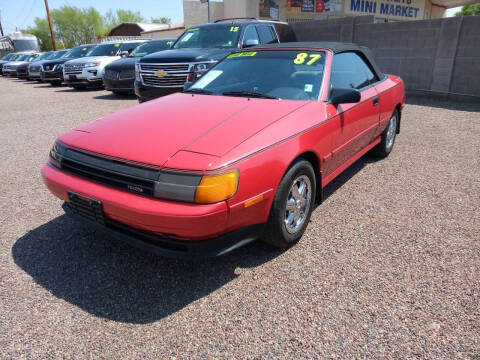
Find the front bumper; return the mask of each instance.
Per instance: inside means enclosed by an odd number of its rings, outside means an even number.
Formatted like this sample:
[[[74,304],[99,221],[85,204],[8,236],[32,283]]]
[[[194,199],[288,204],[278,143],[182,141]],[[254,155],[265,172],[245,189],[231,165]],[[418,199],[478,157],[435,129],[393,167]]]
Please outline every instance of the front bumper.
[[[16,70],[12,70],[8,69],[10,70],[3,70],[3,75],[5,76],[12,77],[16,77],[17,73],[16,74]]]
[[[140,100],[145,101],[150,100],[177,92],[182,91],[183,87],[174,88],[168,87],[163,88],[161,87],[157,87],[149,86],[145,85],[138,81],[134,82],[135,93]]]
[[[166,256],[189,258],[203,258],[221,255],[257,238],[262,234],[263,225],[254,224],[241,229],[228,228],[229,209],[226,202],[211,204],[197,204],[169,201],[133,194],[88,181],[69,174],[46,163],[42,169],[42,176],[47,187],[54,195],[75,207],[78,202],[71,196],[77,196],[83,199],[92,199],[99,204],[102,220],[100,225],[95,221],[93,223],[134,244],[149,249]],[[67,204],[64,208],[69,214],[69,209]]]
[[[74,73],[70,74],[64,72],[63,76],[64,78],[64,82],[69,86],[79,85],[96,86],[103,86],[102,73],[103,69],[92,67],[82,69],[81,73]]]
[[[113,91],[129,92],[133,92],[134,90],[134,79],[116,80],[103,79],[104,86],[106,90]]]
[[[51,82],[49,81],[59,82],[57,81],[62,81],[63,83],[63,72],[61,71],[42,71],[40,74],[40,78],[44,81]]]
[[[220,256],[259,238],[263,232],[265,224],[258,224],[239,229],[223,235],[205,240],[197,241],[180,240],[157,235],[154,233],[140,230],[124,224],[107,218],[101,223],[90,219],[77,212],[66,202],[62,206],[66,214],[87,225],[118,239],[140,248],[166,257],[179,258],[193,260],[205,259]]]
[[[18,68],[16,72],[17,79],[18,78],[23,79],[28,78],[28,72],[27,68]]]
[[[39,72],[35,72],[29,71],[28,74],[28,76],[30,79],[39,80],[41,79],[41,73]]]

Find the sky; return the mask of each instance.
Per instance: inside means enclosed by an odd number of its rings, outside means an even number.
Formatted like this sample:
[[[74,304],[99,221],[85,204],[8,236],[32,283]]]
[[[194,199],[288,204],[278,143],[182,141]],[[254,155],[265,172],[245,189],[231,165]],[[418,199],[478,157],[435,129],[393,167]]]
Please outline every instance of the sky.
[[[80,8],[95,7],[103,16],[110,9],[123,9],[135,11],[140,11],[141,15],[148,20],[151,18],[167,17],[171,19],[172,23],[183,22],[183,0],[48,0],[50,10],[64,6],[75,6]],[[0,17],[5,35],[11,33],[17,26],[20,30],[29,26],[33,26],[35,17],[46,17],[44,0],[0,0]]]
[[[48,0],[50,10],[66,5],[69,6],[76,6],[81,8],[94,7],[103,15],[110,9],[125,9],[135,11],[140,11],[141,15],[148,20],[151,18],[167,17],[171,19],[173,23],[178,23],[183,21],[183,0]],[[0,19],[2,22],[4,33],[8,34],[15,30],[15,28],[21,29],[33,26],[35,17],[46,17],[44,0],[0,0]],[[447,9],[447,16],[452,16],[461,8]]]

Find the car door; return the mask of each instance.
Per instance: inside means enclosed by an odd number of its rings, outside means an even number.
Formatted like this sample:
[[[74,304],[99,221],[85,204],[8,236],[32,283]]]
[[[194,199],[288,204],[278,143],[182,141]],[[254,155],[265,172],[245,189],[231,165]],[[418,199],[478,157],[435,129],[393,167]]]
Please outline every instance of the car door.
[[[354,52],[345,52],[333,56],[332,62],[330,82],[330,88],[338,88],[342,89],[353,88],[359,91],[361,95],[361,99],[358,103],[340,104],[338,105],[328,104],[328,112],[333,115],[338,123],[336,134],[333,139],[333,147],[331,165],[334,169],[339,167],[370,143],[372,136],[378,125],[378,98],[377,93],[362,64],[360,56]]]

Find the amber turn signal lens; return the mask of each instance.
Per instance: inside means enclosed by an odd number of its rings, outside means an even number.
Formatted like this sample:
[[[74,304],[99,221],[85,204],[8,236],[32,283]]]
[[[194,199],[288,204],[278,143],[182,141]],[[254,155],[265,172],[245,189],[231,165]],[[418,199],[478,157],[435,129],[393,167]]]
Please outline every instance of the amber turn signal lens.
[[[197,188],[195,198],[195,202],[200,203],[214,203],[229,199],[235,194],[238,184],[238,171],[234,170],[220,175],[209,175],[203,176]]]

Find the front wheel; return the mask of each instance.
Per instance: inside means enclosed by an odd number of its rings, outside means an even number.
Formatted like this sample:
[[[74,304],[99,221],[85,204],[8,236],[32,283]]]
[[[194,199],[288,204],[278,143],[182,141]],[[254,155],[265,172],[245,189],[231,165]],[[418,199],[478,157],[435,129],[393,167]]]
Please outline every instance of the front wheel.
[[[398,110],[395,110],[392,115],[386,127],[381,136],[381,142],[376,146],[372,150],[372,154],[378,157],[387,157],[390,153],[392,151],[396,136],[399,116]]]
[[[306,229],[313,209],[316,191],[316,178],[311,163],[303,159],[297,159],[287,171],[279,185],[275,196],[266,229],[262,239],[265,242],[279,248],[287,248],[293,245],[299,241]]]

